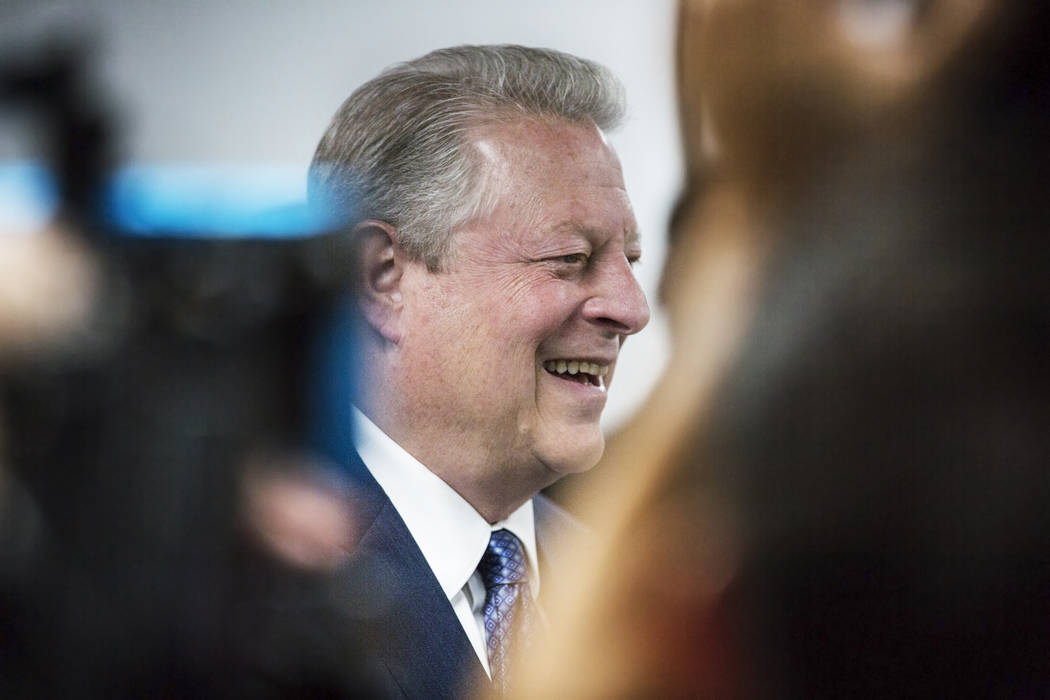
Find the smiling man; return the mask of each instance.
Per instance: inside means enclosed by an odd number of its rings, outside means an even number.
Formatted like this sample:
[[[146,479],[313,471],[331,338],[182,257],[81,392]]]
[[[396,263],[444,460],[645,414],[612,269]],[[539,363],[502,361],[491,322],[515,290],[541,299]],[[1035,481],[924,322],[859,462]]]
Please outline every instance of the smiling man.
[[[357,90],[340,108],[317,150],[311,172],[311,196],[353,211],[353,231],[360,246],[361,390],[356,411],[356,454],[350,468],[361,490],[356,561],[366,580],[364,600],[346,600],[359,614],[392,697],[455,697],[484,687],[486,675],[503,688],[511,647],[528,642],[544,620],[537,597],[543,575],[555,569],[549,541],[575,523],[537,492],[566,474],[586,470],[598,462],[604,447],[599,421],[623,340],[645,327],[650,312],[631,268],[641,254],[639,236],[617,157],[604,135],[623,116],[622,89],[604,67],[563,53],[515,46],[465,46],[436,52],[390,69]]]

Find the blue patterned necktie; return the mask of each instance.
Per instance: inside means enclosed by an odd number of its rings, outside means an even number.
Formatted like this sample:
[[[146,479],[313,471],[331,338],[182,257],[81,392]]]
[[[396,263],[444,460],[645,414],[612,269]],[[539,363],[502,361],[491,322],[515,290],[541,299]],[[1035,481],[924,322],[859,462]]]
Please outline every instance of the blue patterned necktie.
[[[488,546],[478,567],[486,592],[484,615],[490,673],[497,688],[504,693],[507,689],[508,668],[517,639],[525,641],[529,632],[532,603],[528,580],[528,563],[523,546],[516,536],[507,530],[502,529],[492,533]]]

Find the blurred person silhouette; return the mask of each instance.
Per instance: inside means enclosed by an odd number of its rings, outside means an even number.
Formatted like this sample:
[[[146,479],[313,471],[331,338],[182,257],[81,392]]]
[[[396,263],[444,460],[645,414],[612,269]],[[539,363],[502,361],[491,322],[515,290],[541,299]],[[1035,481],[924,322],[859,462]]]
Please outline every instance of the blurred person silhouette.
[[[345,486],[324,474],[334,471],[319,454],[297,447],[304,413],[294,385],[309,369],[297,346],[304,342],[314,312],[297,306],[308,300],[322,317],[325,304],[302,283],[274,296],[274,306],[260,307],[249,286],[231,276],[222,300],[197,296],[203,269],[237,263],[259,281],[281,285],[281,268],[292,270],[304,248],[295,245],[168,241],[99,250],[87,234],[65,227],[0,239],[0,259],[19,261],[18,279],[31,282],[12,295],[0,292],[0,382],[4,423],[0,480],[0,591],[4,635],[0,645],[0,689],[5,697],[125,697],[157,694],[200,697],[286,697],[345,696],[371,690],[348,626],[337,624],[346,614],[332,596],[332,572],[346,580],[352,522]],[[284,616],[279,607],[290,599],[312,615]],[[24,299],[26,290],[69,294]],[[238,311],[224,305],[237,299],[254,307]],[[108,326],[116,313],[123,314],[122,328]],[[290,292],[298,301],[276,301]]]
[[[690,184],[678,212],[663,292],[672,314],[676,362],[636,420],[609,445],[607,486],[586,507],[606,541],[553,607],[574,624],[522,678],[520,697],[1045,697],[1050,690],[1050,597],[1050,442],[1045,424],[1050,410],[1050,250],[1044,239],[1050,223],[1047,111],[1050,106],[1050,12],[1045,4],[962,0],[772,3],[684,0],[680,13],[679,76]],[[634,475],[627,493],[611,487],[624,474]]]
[[[345,488],[331,478],[321,451],[309,449],[311,385],[310,340],[348,290],[349,249],[339,233],[290,240],[226,240],[213,231],[127,234],[104,211],[114,152],[113,117],[102,93],[86,88],[90,54],[79,41],[46,42],[24,54],[5,53],[0,76],[0,108],[29,112],[57,182],[57,218],[39,231],[0,231],[0,438],[0,694],[4,697],[320,697],[366,695],[373,690],[332,589],[331,572],[347,565],[351,521]],[[290,597],[311,615],[283,616],[275,605]],[[180,212],[195,203],[179,200]],[[353,577],[343,571],[340,586]]]
[[[580,526],[538,491],[566,474],[590,469],[605,448],[599,422],[621,345],[648,322],[648,306],[632,270],[641,245],[617,156],[605,138],[624,113],[622,86],[604,67],[552,50],[506,45],[445,48],[388,69],[356,90],[339,109],[315,153],[311,196],[349,206],[359,251],[361,388],[354,411],[357,436],[344,458],[357,485],[355,564],[375,577],[355,600],[371,656],[384,670],[389,697],[455,698],[504,687],[509,652],[517,645],[532,649],[545,621],[539,588],[569,566],[554,550],[555,540]]]

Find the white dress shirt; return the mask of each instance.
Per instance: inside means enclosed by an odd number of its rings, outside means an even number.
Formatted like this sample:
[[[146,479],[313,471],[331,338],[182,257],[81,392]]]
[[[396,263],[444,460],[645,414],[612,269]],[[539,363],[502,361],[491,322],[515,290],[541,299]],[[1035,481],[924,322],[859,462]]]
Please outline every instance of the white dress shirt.
[[[528,501],[502,521],[491,525],[456,491],[397,444],[360,411],[354,407],[355,444],[360,457],[399,513],[449,600],[481,663],[489,675],[483,615],[485,592],[477,567],[486,549],[492,532],[504,528],[516,535],[523,545],[530,564],[530,590],[534,599],[539,592],[539,574],[532,500]]]

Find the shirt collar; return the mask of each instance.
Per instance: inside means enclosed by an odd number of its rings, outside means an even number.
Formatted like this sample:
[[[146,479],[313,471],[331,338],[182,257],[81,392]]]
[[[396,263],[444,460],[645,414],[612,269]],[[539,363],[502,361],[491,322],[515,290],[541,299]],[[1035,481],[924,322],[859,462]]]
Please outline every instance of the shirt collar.
[[[517,536],[523,545],[530,564],[530,591],[535,598],[540,586],[533,504],[531,498],[500,522],[491,525],[455,490],[396,443],[355,407],[353,411],[355,442],[359,456],[399,513],[449,600],[464,587],[478,566],[493,531],[505,528]]]

